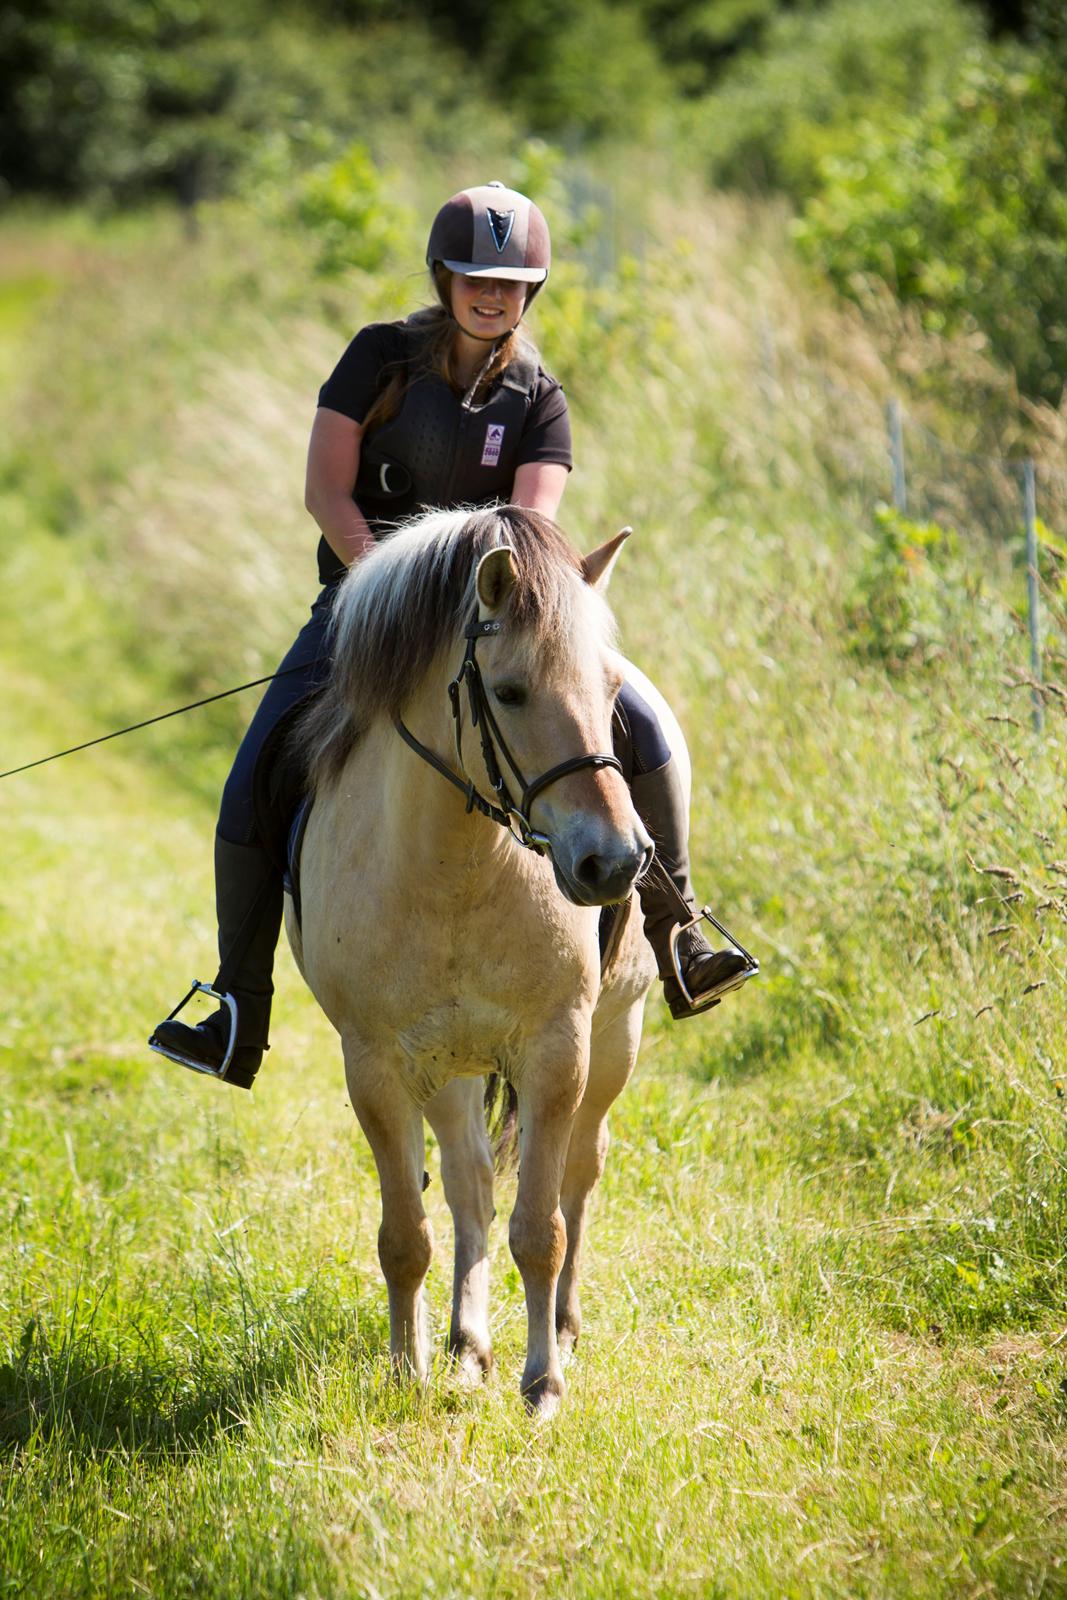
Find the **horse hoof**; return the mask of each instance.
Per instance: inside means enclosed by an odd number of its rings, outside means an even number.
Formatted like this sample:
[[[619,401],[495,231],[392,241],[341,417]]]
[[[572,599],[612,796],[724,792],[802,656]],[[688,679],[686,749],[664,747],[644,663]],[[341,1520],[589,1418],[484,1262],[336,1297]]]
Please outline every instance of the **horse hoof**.
[[[472,1336],[450,1337],[449,1346],[449,1355],[459,1378],[466,1388],[477,1388],[484,1382],[492,1368],[493,1362],[492,1350],[487,1344],[483,1345]]]
[[[549,1374],[534,1380],[531,1384],[523,1386],[522,1395],[525,1406],[533,1419],[539,1421],[547,1421],[555,1415],[559,1408],[565,1389],[562,1377]]]

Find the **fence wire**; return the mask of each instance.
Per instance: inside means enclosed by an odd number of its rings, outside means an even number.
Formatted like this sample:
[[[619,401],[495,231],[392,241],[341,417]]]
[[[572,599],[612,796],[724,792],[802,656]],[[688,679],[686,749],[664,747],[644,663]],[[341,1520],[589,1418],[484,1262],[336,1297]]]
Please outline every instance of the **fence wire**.
[[[977,604],[982,601],[987,576],[1017,595],[1023,579],[1027,596],[1020,612],[1020,632],[1028,636],[1013,666],[1032,691],[1034,727],[1041,731],[1045,697],[1058,691],[1043,684],[1045,659],[1061,668],[1067,660],[1067,473],[1050,462],[964,450],[935,433],[910,414],[898,397],[883,404],[870,392],[858,391],[832,377],[824,365],[780,343],[767,319],[758,326],[758,356],[762,387],[770,405],[785,404],[816,420],[813,438],[817,457],[833,482],[872,513],[878,504],[890,505],[915,524],[933,524],[955,533],[975,581],[970,587]]]

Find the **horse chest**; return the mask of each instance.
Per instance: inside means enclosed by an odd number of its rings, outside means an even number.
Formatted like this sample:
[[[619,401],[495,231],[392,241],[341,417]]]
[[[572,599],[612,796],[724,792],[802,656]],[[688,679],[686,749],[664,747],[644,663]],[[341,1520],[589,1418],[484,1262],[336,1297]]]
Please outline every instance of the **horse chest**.
[[[472,1076],[503,1069],[522,1051],[513,1021],[500,1005],[476,1001],[447,1003],[426,1010],[395,1036],[403,1073],[417,1099],[424,1100],[458,1076]]]

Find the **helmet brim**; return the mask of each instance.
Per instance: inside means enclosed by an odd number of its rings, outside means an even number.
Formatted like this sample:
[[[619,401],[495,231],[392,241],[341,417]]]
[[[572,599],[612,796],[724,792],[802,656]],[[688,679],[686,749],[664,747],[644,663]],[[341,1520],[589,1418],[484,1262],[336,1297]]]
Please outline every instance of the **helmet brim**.
[[[441,264],[454,274],[478,278],[494,278],[503,280],[539,284],[544,282],[548,275],[548,268],[524,268],[468,263],[445,259]]]

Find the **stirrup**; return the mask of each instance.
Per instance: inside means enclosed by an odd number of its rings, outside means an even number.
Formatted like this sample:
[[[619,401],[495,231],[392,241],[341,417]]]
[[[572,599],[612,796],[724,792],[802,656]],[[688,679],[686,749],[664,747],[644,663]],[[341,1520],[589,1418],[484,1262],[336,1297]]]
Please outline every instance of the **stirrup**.
[[[230,993],[221,993],[212,986],[194,979],[191,989],[164,1021],[169,1023],[180,1013],[198,991],[227,1009],[229,1016],[229,1035],[225,1052],[220,1065],[216,1067],[194,1059],[178,1050],[156,1042],[156,1032],[149,1038],[148,1043],[152,1050],[170,1060],[196,1072],[224,1080],[232,1060],[237,1043],[238,1011],[236,999]]]
[[[760,971],[758,960],[742,946],[723,924],[713,914],[709,906],[705,905],[690,921],[673,926],[670,935],[670,957],[675,978],[692,1015],[697,1015],[717,1004],[721,997],[739,987]],[[747,964],[745,968],[694,998],[689,989],[684,974],[679,947],[682,936],[700,925],[703,920],[709,922],[726,938],[737,953],[741,955]]]

